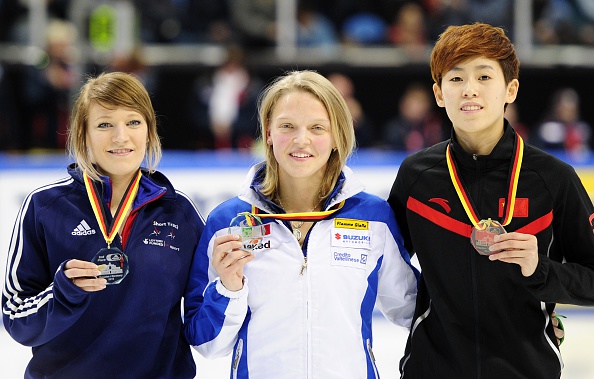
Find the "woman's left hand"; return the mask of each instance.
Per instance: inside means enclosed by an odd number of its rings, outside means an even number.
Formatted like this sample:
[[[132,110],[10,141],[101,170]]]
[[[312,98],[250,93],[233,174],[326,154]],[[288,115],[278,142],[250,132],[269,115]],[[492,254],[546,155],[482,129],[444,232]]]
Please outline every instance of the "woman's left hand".
[[[526,277],[530,276],[535,272],[539,260],[537,239],[534,235],[513,232],[496,235],[494,238],[495,243],[490,246],[490,251],[499,251],[488,256],[491,261],[498,260],[508,263],[513,263],[518,264],[521,268],[522,275]]]

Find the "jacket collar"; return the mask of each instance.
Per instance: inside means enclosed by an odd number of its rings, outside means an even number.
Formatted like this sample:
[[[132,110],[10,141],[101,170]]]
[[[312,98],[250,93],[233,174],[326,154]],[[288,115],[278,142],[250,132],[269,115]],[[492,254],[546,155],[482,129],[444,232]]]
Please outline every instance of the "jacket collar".
[[[175,191],[169,180],[161,173],[156,171],[151,174],[148,173],[148,170],[141,168],[142,174],[138,191],[136,198],[133,204],[133,209],[136,209],[147,203],[152,201],[162,196],[173,198],[175,197]],[[106,203],[110,203],[112,194],[111,181],[108,176],[100,176],[102,184],[102,198]],[[84,189],[85,185],[83,179],[82,172],[75,163],[71,163],[67,169],[72,178]]]
[[[282,209],[270,199],[261,193],[261,184],[264,178],[266,163],[262,162],[251,167],[243,184],[239,197],[243,200],[267,212],[274,213],[285,213]],[[364,190],[364,185],[355,178],[352,171],[348,166],[344,166],[336,184],[331,194],[323,205],[323,209],[327,209],[337,204],[346,199],[351,197]]]
[[[460,166],[467,167],[475,167],[477,162],[481,162],[487,169],[497,167],[503,163],[509,162],[513,154],[515,143],[516,133],[507,120],[504,120],[504,133],[500,140],[497,143],[490,154],[486,155],[480,155],[476,156],[466,151],[458,142],[453,127],[450,142],[453,155]]]

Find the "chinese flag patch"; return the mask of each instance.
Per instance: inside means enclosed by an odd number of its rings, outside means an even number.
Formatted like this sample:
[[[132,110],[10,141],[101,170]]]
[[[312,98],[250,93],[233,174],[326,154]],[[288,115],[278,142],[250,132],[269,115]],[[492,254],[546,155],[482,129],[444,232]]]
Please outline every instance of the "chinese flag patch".
[[[529,198],[516,198],[514,210],[513,217],[528,217],[528,212]],[[499,216],[500,218],[504,216],[505,206],[505,199],[500,197],[499,202]]]

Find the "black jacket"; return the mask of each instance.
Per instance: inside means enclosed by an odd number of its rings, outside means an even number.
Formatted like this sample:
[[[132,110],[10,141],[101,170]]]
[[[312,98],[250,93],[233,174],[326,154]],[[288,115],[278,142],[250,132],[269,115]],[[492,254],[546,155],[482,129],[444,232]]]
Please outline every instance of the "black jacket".
[[[417,254],[422,270],[413,325],[400,366],[403,378],[427,378],[534,379],[559,378],[563,364],[550,319],[556,303],[594,305],[594,237],[591,217],[594,213],[592,203],[579,178],[571,166],[531,146],[526,145],[519,179],[514,217],[505,230],[532,234],[537,237],[540,257],[536,272],[530,277],[523,277],[519,265],[490,260],[485,256],[479,255],[470,243],[471,223],[463,208],[450,178],[446,162],[446,145],[450,143],[459,174],[481,217],[502,221],[504,209],[501,201],[507,197],[509,169],[516,137],[515,132],[506,122],[504,134],[489,156],[475,156],[466,152],[453,138],[407,157],[401,165],[389,198],[403,233],[406,249]]]

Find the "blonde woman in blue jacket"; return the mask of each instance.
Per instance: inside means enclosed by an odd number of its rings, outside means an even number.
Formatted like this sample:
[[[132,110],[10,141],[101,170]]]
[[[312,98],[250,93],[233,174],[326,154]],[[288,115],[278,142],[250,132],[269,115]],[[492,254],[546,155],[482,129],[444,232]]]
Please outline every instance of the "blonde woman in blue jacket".
[[[251,169],[239,195],[218,206],[209,215],[192,268],[185,300],[185,337],[206,357],[223,356],[233,351],[232,378],[379,378],[373,355],[372,316],[375,303],[390,321],[408,328],[413,314],[417,288],[417,271],[412,267],[393,214],[386,201],[367,193],[345,163],[355,144],[352,118],[341,95],[325,77],[312,71],[295,71],[278,78],[262,94],[259,111],[266,160]],[[260,236],[243,245],[240,236],[229,232],[230,221],[239,214],[256,226],[261,219]]]
[[[89,78],[83,86],[74,105],[69,133],[69,147],[76,162],[68,167],[68,177],[36,189],[25,199],[16,219],[10,245],[2,301],[3,325],[15,341],[32,348],[32,357],[26,369],[24,378],[195,378],[196,370],[191,349],[182,336],[181,303],[189,271],[203,226],[203,219],[191,201],[175,189],[167,178],[155,169],[162,154],[155,113],[146,89],[137,78],[125,73],[113,72]]]

